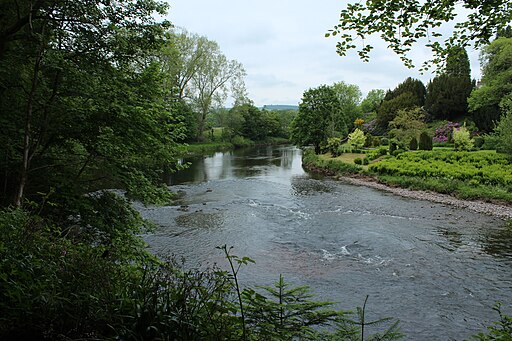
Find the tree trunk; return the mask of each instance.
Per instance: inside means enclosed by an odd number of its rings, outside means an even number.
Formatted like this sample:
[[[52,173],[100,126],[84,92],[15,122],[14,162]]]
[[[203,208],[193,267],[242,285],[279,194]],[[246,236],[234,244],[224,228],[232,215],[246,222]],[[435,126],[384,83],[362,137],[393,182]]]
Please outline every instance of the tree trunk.
[[[23,157],[20,172],[20,178],[14,201],[15,207],[21,207],[28,178],[28,173],[30,165],[31,135],[33,111],[36,91],[38,84],[38,79],[43,53],[43,43],[41,43],[39,53],[35,62],[31,88],[27,102],[27,106],[24,129],[23,142]]]

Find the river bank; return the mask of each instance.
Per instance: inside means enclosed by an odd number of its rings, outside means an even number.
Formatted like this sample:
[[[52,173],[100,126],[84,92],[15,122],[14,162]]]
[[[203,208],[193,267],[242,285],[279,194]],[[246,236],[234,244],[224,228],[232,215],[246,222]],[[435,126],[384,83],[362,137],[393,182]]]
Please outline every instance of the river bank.
[[[413,199],[425,200],[471,210],[471,211],[497,217],[503,219],[508,220],[512,219],[512,207],[506,205],[498,204],[476,200],[477,201],[459,199],[449,195],[429,191],[413,190],[405,188],[393,187],[379,182],[375,179],[370,177],[339,175],[341,176],[334,176],[337,180],[354,185],[365,186]]]
[[[456,193],[463,186],[467,188],[474,188],[474,186],[479,186],[478,182],[468,180],[464,181],[454,179],[450,183],[443,179],[433,187],[431,178],[419,176],[415,177],[413,182],[409,181],[406,176],[394,175],[395,178],[393,182],[383,181],[375,174],[363,166],[358,165],[335,158],[328,158],[316,155],[310,152],[306,152],[303,156],[303,167],[308,171],[333,177],[351,184],[365,186],[388,192],[405,197],[415,199],[425,200],[471,210],[471,211],[496,217],[506,220],[512,220],[512,205],[509,201],[497,199],[493,196],[495,190],[506,191],[505,189],[499,189],[496,187],[487,187],[484,191],[480,191],[478,196],[473,198],[459,197]],[[451,193],[451,183],[458,183],[458,186],[453,187],[455,190]]]

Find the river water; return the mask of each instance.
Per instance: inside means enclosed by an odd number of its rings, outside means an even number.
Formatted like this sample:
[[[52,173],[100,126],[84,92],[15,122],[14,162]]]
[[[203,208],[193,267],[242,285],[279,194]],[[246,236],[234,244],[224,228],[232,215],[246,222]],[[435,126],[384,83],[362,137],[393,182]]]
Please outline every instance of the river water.
[[[309,175],[302,170],[301,151],[293,146],[253,148],[193,159],[189,168],[174,175],[170,180],[172,190],[182,195],[178,206],[140,208],[143,216],[155,222],[158,227],[154,233],[145,237],[152,251],[163,256],[172,254],[185,257],[189,266],[206,266],[214,263],[225,265],[226,261],[217,246],[234,246],[234,254],[251,258],[257,262],[242,269],[239,280],[246,285],[273,285],[282,273],[290,283],[309,285],[317,299],[337,301],[337,308],[352,310],[361,305],[368,294],[367,314],[370,318],[397,317],[407,340],[461,340],[474,334],[499,317],[491,308],[497,300],[510,305],[512,294],[512,233],[501,220],[468,211],[426,201],[407,199],[373,189]]]

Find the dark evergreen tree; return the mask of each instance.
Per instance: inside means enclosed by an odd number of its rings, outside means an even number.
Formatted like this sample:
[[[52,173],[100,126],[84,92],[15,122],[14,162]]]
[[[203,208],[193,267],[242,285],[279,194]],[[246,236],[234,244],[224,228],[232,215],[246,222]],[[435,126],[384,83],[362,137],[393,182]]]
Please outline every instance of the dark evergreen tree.
[[[471,74],[470,63],[468,55],[466,50],[462,47],[454,46],[449,52],[446,61],[446,66],[443,74],[450,75],[448,76],[471,78]]]
[[[394,119],[399,109],[408,109],[416,107],[421,107],[425,104],[426,89],[423,83],[419,80],[409,77],[394,89],[387,92],[381,105],[377,113],[377,120],[378,126],[382,129],[387,129],[388,123]]]
[[[404,109],[410,109],[418,106],[418,102],[416,97],[410,92],[405,92],[389,100],[383,101],[378,111],[377,116],[377,121],[378,127],[385,130],[388,126],[389,122],[393,120],[396,116],[399,110]]]
[[[471,93],[473,86],[471,79],[469,59],[465,48],[455,47],[451,49],[447,58],[445,70],[442,74],[435,77],[427,86],[427,95],[425,103],[425,108],[433,118],[452,120],[463,115],[467,114],[468,108],[467,100]]]
[[[432,138],[427,132],[423,132],[420,134],[419,143],[419,150],[432,150],[433,147],[432,142]]]
[[[413,137],[410,142],[409,147],[410,150],[414,150],[413,151],[418,149],[418,142],[416,138],[417,137]]]
[[[419,108],[424,105],[426,94],[426,89],[423,83],[419,80],[408,77],[405,81],[399,84],[396,88],[392,90],[387,92],[384,98],[384,101],[388,101],[397,97],[404,93],[411,93],[416,100],[416,104]]]

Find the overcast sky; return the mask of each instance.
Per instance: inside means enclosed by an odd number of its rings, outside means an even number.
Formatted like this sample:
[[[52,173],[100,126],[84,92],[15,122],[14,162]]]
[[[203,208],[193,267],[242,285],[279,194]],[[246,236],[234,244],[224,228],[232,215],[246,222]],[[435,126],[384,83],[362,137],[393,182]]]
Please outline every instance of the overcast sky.
[[[167,0],[170,5],[168,19],[176,26],[182,27],[190,32],[205,36],[217,42],[227,58],[236,60],[244,65],[247,75],[245,82],[250,98],[259,106],[274,104],[287,104],[296,105],[300,102],[303,92],[310,88],[341,81],[359,86],[364,96],[371,89],[386,89],[393,88],[409,76],[420,79],[426,84],[433,75],[429,74],[420,75],[418,71],[405,68],[397,55],[386,49],[386,45],[378,39],[372,42],[374,49],[369,63],[361,62],[354,50],[345,57],[338,56],[335,50],[336,38],[325,38],[325,33],[337,23],[344,1],[336,0],[221,0],[217,1],[205,0]],[[473,77],[479,78],[478,54],[469,50]],[[429,55],[426,49],[419,47],[412,54],[414,62],[418,65]]]

